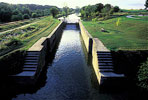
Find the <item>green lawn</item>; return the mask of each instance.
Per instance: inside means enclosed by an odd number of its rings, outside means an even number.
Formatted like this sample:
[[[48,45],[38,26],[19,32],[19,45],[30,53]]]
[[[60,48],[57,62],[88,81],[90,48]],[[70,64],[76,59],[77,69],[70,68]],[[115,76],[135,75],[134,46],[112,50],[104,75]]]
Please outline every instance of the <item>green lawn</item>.
[[[140,17],[140,19],[137,19],[127,18],[124,16],[116,18],[115,18],[103,21],[94,22],[90,21],[85,21],[81,22],[83,23],[85,27],[93,37],[98,38],[103,42],[108,49],[113,50],[148,50],[148,16]],[[101,28],[103,28],[108,32],[101,32]],[[119,18],[119,25],[116,24],[118,20]]]
[[[49,16],[49,17],[42,18],[36,23],[34,23],[30,25],[23,28],[17,29],[13,31],[5,33],[6,34],[0,34],[0,56],[2,56],[13,51],[17,49],[26,50],[27,50],[38,40],[42,37],[48,36],[60,22],[60,21],[56,20],[58,19],[53,19],[53,18]]]

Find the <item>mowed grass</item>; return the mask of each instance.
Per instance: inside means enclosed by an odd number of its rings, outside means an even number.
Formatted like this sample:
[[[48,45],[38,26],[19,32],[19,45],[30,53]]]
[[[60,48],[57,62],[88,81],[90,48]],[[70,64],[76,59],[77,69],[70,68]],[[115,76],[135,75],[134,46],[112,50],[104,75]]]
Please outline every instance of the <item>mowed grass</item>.
[[[83,23],[85,27],[88,31],[93,37],[98,38],[102,41],[107,48],[111,50],[148,50],[148,16],[140,17],[140,19],[137,19],[127,18],[124,16],[116,18],[115,18],[103,21],[95,22],[89,21],[85,21],[81,22]],[[105,32],[101,32],[101,28],[103,28],[107,31]],[[117,23],[118,21],[118,25],[117,27]]]
[[[6,54],[18,49],[22,50],[26,50],[25,51],[29,49],[32,45],[40,39],[40,38],[48,36],[60,22],[59,20],[55,19],[54,19],[51,16],[43,18],[38,21],[37,22],[37,23],[30,24],[29,26],[15,30],[1,35],[0,36],[1,41],[0,42],[0,56],[4,56]]]

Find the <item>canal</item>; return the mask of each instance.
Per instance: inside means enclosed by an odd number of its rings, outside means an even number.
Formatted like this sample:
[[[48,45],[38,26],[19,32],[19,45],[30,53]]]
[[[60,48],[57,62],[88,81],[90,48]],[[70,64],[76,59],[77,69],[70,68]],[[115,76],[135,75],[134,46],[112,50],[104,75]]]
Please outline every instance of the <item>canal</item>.
[[[76,24],[67,24],[63,31],[62,35],[61,40],[57,49],[53,62],[49,62],[47,66],[46,81],[45,85],[34,93],[32,94],[27,94],[29,93],[17,95],[15,99],[14,97],[13,100],[63,100],[67,99],[74,100],[79,100],[86,99],[84,100],[90,99],[91,87],[91,79],[90,74],[91,74],[89,69],[90,67],[88,65],[85,57],[86,57],[83,49],[82,42],[80,36],[80,31]]]
[[[91,62],[89,58],[92,58],[87,53],[82,40],[79,27],[75,24],[67,24],[63,30],[61,39],[55,50],[52,55],[54,57],[50,57],[51,55],[48,57],[46,66],[44,68],[43,72],[42,72],[36,85],[28,88],[29,87],[20,87],[15,85],[10,82],[6,82],[8,83],[3,86],[7,87],[3,92],[5,99],[3,100],[56,100],[126,100],[125,96],[127,95],[122,91],[121,93],[99,93],[98,88],[95,83],[96,78],[90,62]],[[70,20],[70,16],[69,19],[67,20]]]

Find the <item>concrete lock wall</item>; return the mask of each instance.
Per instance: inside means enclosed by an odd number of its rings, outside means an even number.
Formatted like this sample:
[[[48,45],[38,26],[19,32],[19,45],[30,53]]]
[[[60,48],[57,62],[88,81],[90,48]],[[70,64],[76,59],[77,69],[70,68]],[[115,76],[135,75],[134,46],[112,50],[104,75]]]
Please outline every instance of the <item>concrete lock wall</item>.
[[[45,37],[43,37],[34,44],[28,51],[39,52],[39,58],[37,68],[36,75],[35,73],[34,79],[36,80],[40,74],[40,73],[45,65],[46,57],[48,53],[49,55],[49,52],[52,52],[54,47],[55,47],[56,44],[59,40],[61,36],[62,32],[61,33],[63,26],[66,24],[63,22],[61,22],[52,32],[49,36]]]
[[[79,23],[81,34],[83,40],[88,53],[92,55],[92,62],[93,68],[95,72],[98,82],[99,84],[100,82],[101,76],[99,70],[98,65],[99,67],[98,63],[97,52],[97,46],[95,40],[93,38],[85,28],[80,20]]]

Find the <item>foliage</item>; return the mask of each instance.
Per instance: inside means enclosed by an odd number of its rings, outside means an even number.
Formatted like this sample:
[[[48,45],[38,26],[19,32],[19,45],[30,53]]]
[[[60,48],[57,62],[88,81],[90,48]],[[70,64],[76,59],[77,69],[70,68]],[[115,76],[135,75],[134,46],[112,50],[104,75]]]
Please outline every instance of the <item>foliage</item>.
[[[22,44],[21,40],[20,40],[16,38],[12,38],[6,45],[10,47],[11,46],[17,46]]]
[[[23,17],[23,19],[29,19],[31,17],[27,14],[24,14]]]
[[[69,9],[70,11],[69,7],[65,6],[64,8],[63,6],[63,15],[67,17],[69,14]]]
[[[1,41],[0,42],[0,56],[4,55],[8,53],[17,49],[22,48],[22,50],[26,50],[32,46],[37,40],[44,36],[45,36],[49,35],[54,28],[58,25],[59,21],[54,19],[50,16],[51,17],[46,17],[41,19],[35,23],[33,23],[28,26],[15,30],[0,35],[0,40],[3,40]]]
[[[120,8],[117,6],[113,7],[109,4],[104,5],[101,3],[94,5],[90,5],[82,7],[81,10],[81,15],[82,19],[91,20],[94,18],[98,17],[101,18],[107,19],[115,12],[119,12]]]
[[[146,0],[145,5],[145,9],[147,9],[148,7],[148,0]]]
[[[12,15],[11,20],[14,21],[18,21],[23,19],[23,17],[21,13],[17,15]]]
[[[32,13],[32,18],[36,18],[37,16],[37,14],[36,13]]]
[[[116,6],[112,9],[114,9],[114,12],[119,12],[120,8],[117,6]]]
[[[142,65],[141,65],[139,70],[138,73],[138,78],[139,84],[138,85],[143,88],[148,90],[148,58],[147,60],[144,64],[143,62]]]
[[[11,4],[0,2],[0,22],[5,22],[16,21],[21,20],[24,18],[22,17],[27,15],[27,17],[24,17],[27,19],[32,17],[33,18],[39,17],[46,16],[50,15],[50,10],[48,10],[54,6],[50,6],[44,5],[46,6],[31,4]],[[36,14],[36,15],[33,14],[37,13]],[[29,16],[31,17],[28,17]]]
[[[52,7],[51,9],[50,7],[50,12],[54,18],[55,18],[58,13],[59,13],[59,9],[56,7]]]

